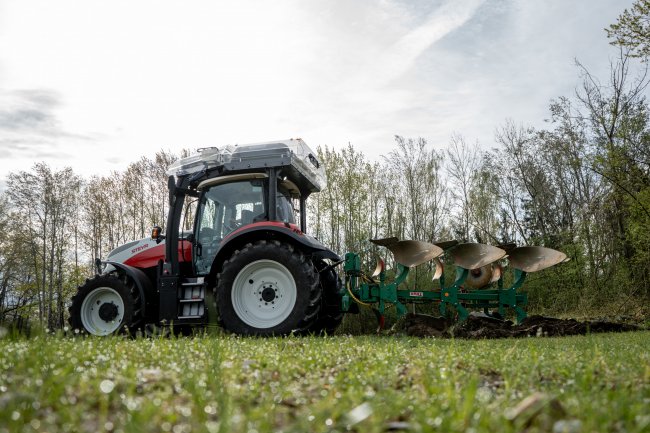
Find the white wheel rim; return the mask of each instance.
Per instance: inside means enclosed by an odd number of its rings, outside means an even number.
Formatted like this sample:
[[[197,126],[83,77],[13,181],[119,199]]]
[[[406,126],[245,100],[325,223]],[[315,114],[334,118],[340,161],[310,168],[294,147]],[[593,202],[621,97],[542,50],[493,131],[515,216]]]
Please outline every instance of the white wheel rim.
[[[88,293],[81,306],[81,310],[80,314],[82,323],[87,332],[94,335],[103,336],[110,334],[118,330],[123,321],[124,313],[124,303],[121,296],[113,289],[109,287],[100,287]],[[107,320],[107,312],[112,318]],[[118,313],[113,317],[116,308]],[[105,310],[100,314],[101,307]]]
[[[253,262],[245,266],[239,273],[233,283],[231,294],[232,304],[235,312],[240,319],[249,326],[262,329],[270,328],[279,325],[291,314],[295,305],[297,296],[297,289],[295,281],[290,271],[283,265],[275,261],[266,259]]]

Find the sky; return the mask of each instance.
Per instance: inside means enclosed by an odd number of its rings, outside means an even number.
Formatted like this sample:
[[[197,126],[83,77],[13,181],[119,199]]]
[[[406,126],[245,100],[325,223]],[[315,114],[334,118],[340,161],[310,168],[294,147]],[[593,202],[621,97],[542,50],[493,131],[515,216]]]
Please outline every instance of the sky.
[[[424,138],[436,149],[444,149],[454,133],[487,148],[494,147],[494,130],[508,119],[524,125],[543,128],[551,99],[574,94],[580,81],[575,58],[604,80],[617,49],[610,47],[604,31],[633,0],[272,0],[207,1],[119,0],[0,0],[0,188],[9,173],[28,169],[41,160],[57,170],[69,166],[82,176],[104,175],[161,149],[173,151],[301,137],[313,148],[323,144],[339,149],[351,143],[374,161],[391,152],[395,135]]]

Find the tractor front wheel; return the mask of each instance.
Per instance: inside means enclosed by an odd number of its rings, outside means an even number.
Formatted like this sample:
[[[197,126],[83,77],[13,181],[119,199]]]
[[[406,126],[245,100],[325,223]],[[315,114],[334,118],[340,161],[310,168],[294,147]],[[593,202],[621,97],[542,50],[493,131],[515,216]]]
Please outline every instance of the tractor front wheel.
[[[99,336],[104,336],[117,333],[132,328],[140,322],[139,306],[141,302],[137,288],[133,282],[125,276],[121,278],[111,275],[99,275],[87,280],[85,284],[79,287],[77,293],[72,299],[72,304],[69,309],[70,316],[69,322],[73,330],[77,330],[83,333]]]
[[[223,327],[231,332],[246,335],[284,335],[294,332],[302,332],[309,328],[316,318],[320,304],[321,290],[316,272],[311,261],[291,246],[277,241],[260,241],[254,244],[248,244],[241,250],[235,252],[223,265],[222,271],[218,276],[215,296],[220,321]]]

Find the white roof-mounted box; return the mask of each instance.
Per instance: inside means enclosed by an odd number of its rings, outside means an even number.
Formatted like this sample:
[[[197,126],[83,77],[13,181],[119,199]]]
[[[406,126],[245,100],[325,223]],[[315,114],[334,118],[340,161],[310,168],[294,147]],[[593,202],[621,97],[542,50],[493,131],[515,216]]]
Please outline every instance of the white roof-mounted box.
[[[319,191],[326,187],[326,178],[324,168],[318,160],[315,153],[306,144],[302,139],[288,139],[260,143],[237,145],[230,145],[223,148],[212,148],[204,149],[197,154],[180,160],[171,165],[167,171],[167,175],[183,176],[223,165],[223,175],[241,172],[252,172],[274,167],[284,167],[289,169],[282,171],[283,175],[289,176],[297,185],[308,184],[311,191]]]

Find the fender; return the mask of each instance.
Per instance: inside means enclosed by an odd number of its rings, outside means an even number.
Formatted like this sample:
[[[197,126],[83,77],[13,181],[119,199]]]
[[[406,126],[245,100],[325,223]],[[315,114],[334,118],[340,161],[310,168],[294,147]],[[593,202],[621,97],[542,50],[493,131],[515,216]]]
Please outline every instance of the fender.
[[[147,311],[152,311],[154,306],[153,302],[155,293],[151,280],[144,272],[137,268],[119,262],[109,261],[102,261],[102,263],[110,265],[120,270],[133,279],[138,289],[140,296],[144,301],[142,304],[142,316],[147,318]]]
[[[315,238],[304,233],[294,224],[270,221],[265,221],[247,225],[234,231],[224,238],[215,257],[213,264],[213,268],[211,273],[215,271],[215,264],[221,264],[231,254],[233,250],[248,242],[253,242],[260,239],[283,239],[294,243],[298,245],[313,258],[322,259],[330,259],[334,261],[341,261],[341,258]],[[262,231],[267,236],[260,236]]]

